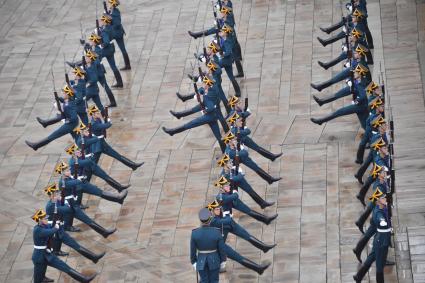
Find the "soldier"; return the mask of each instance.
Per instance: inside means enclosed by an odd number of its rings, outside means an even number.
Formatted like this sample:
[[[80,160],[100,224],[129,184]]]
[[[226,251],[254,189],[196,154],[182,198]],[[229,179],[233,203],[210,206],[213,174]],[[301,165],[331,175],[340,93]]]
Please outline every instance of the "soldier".
[[[372,136],[373,132],[377,132],[380,125],[385,122],[384,116],[384,104],[382,103],[371,109],[369,106],[369,115],[366,122],[366,128],[358,147],[355,163],[359,164],[363,164],[363,159],[366,146],[369,142]],[[374,82],[371,82],[367,87],[366,91],[370,98],[372,92],[379,92],[380,87]],[[363,183],[360,177],[358,182]],[[364,172],[360,175],[358,176],[363,176]],[[357,174],[355,176],[357,179]]]
[[[62,89],[63,97],[63,101],[64,101],[62,105],[57,105],[58,110],[60,109],[62,121],[65,123],[62,125],[46,138],[38,142],[33,142],[25,141],[27,145],[31,147],[35,151],[51,142],[52,141],[63,136],[67,134],[71,134],[73,130],[78,124],[78,117],[76,111],[74,102],[71,99],[72,96],[74,96],[74,91],[70,85],[66,84]]]
[[[57,224],[49,225],[46,218],[46,212],[40,209],[31,217],[37,224],[33,230],[34,252],[33,250],[32,259],[34,266],[34,283],[40,283],[44,281],[47,266],[50,266],[68,274],[72,278],[80,282],[91,282],[97,274],[95,273],[89,276],[85,276],[69,266],[53,254],[50,247],[49,240],[53,235],[59,231],[59,225]]]
[[[65,227],[65,231],[75,232],[79,232],[79,229],[73,229],[72,223],[74,217],[86,224],[95,231],[101,235],[105,238],[112,234],[116,231],[116,228],[110,229],[106,229],[101,226],[84,213],[80,207],[76,202],[77,201],[76,186],[76,179],[72,178],[71,172],[67,164],[62,162],[57,165],[55,171],[60,174],[61,174],[61,178],[59,182],[59,187],[64,190],[63,197],[64,201],[62,205],[57,207],[58,213],[61,218],[64,219]],[[53,205],[54,209],[55,203],[49,203],[50,207]]]
[[[342,31],[335,36],[332,37],[328,39],[322,39],[319,37],[317,37],[318,40],[324,47],[335,42],[344,38],[345,38],[347,32],[351,32],[351,31],[355,29],[363,33],[366,29],[364,24],[363,23],[362,19],[365,17],[364,12],[357,8],[353,11],[353,12],[350,17],[351,21],[348,22],[348,25],[344,26]],[[348,31],[346,29],[348,26]]]
[[[233,74],[232,64],[235,58],[235,54],[233,52],[234,46],[234,42],[232,39],[231,34],[233,33],[233,29],[227,24],[224,24],[221,29],[219,34],[220,38],[216,40],[218,40],[222,51],[221,58],[219,58],[219,65],[224,68],[232,84],[235,91],[235,95],[239,97],[241,96],[241,91],[238,83],[235,78]]]
[[[222,186],[229,183],[243,190],[263,209],[270,206],[274,206],[274,202],[268,202],[255,192],[255,191],[247,181],[244,176],[244,174],[239,167],[239,172],[233,174],[232,170],[236,170],[236,168],[231,166],[230,162],[228,162],[223,165],[223,168],[219,179],[215,182],[215,186],[221,187]]]
[[[210,226],[215,227],[222,230],[222,233],[225,243],[229,232],[247,241],[257,248],[261,250],[266,253],[277,245],[273,244],[270,245],[266,244],[253,236],[245,229],[240,225],[234,221],[232,217],[229,214],[223,215],[221,206],[216,206],[212,211],[213,213],[213,217],[210,223]]]
[[[82,153],[82,151],[77,145],[73,144],[64,151],[71,155],[69,162],[69,166],[71,170],[72,175],[87,176],[87,181],[90,181],[92,174],[102,179],[107,183],[118,191],[121,192],[125,190],[131,186],[129,185],[123,185],[111,177],[90,158],[85,158]],[[122,202],[124,195],[121,195],[117,198]],[[113,197],[108,195],[107,197],[111,198]]]
[[[358,283],[360,283],[374,261],[376,261],[376,283],[384,283],[384,275],[383,271],[388,253],[388,249],[391,243],[391,234],[392,228],[390,219],[388,215],[387,201],[386,197],[386,193],[381,191],[377,189],[373,197],[376,204],[373,210],[372,220],[376,228],[376,234],[374,238],[372,251],[369,255],[364,263],[353,277],[354,280]]]
[[[238,155],[240,162],[255,172],[264,180],[271,184],[280,180],[281,178],[282,177],[277,177],[277,178],[272,176],[256,164],[249,156],[249,155],[248,151],[242,148],[239,151],[238,146],[238,141],[234,138],[228,142],[226,150],[226,154],[233,160]]]
[[[252,270],[256,272],[260,275],[264,273],[264,272],[270,265],[270,263],[261,264],[258,264],[247,258],[242,256],[231,247],[225,243],[224,246],[224,250],[227,257]],[[206,206],[211,211],[220,205],[215,201],[214,201]],[[220,269],[220,272],[225,272],[225,264],[223,264]],[[222,236],[224,236],[223,234],[222,232]]]
[[[119,161],[130,168],[134,171],[135,170],[144,164],[144,162],[137,163],[120,154],[109,145],[106,140],[104,134],[106,130],[112,126],[110,119],[108,117],[108,121],[102,121],[102,115],[99,110],[94,104],[89,109],[89,115],[92,117],[91,122],[91,129],[94,136],[98,138],[98,142],[93,145],[92,149],[94,161],[97,164],[100,158],[100,155],[103,153]],[[86,138],[90,136],[88,129],[83,129],[83,134]]]
[[[107,252],[96,254],[81,245],[64,230],[63,222],[56,220],[60,220],[58,216],[58,207],[61,206],[61,197],[59,191],[58,185],[55,183],[47,186],[44,191],[49,197],[49,201],[46,207],[46,212],[49,224],[58,223],[60,226],[59,230],[55,234],[53,238],[53,253],[58,256],[67,256],[68,253],[61,251],[61,247],[62,243],[70,247],[76,251],[80,254],[89,259],[94,263],[97,263]]]
[[[214,77],[210,76],[211,74],[207,75],[201,72],[200,68],[200,72],[199,76],[195,76],[189,75],[195,85],[199,80],[201,80],[207,76],[213,79],[213,84],[209,88],[207,94],[204,88],[198,88],[197,92],[199,93],[199,101],[201,94],[205,98],[206,94],[208,96],[207,99],[213,103],[217,117],[221,124],[224,131],[228,131],[229,128],[223,115],[219,104],[220,90],[221,86],[215,81]],[[170,109],[171,114],[178,119],[185,117],[198,112],[202,111],[203,109],[202,103],[199,102],[197,105],[189,109],[180,112],[176,112]],[[194,92],[193,96],[191,95],[186,96],[186,97],[190,96],[194,98],[196,94]]]
[[[77,66],[73,68],[72,72],[74,75],[74,80],[70,81],[74,94],[71,98],[74,102],[77,114],[82,122],[86,124],[88,121],[86,110],[85,99],[85,93],[86,91],[84,75],[85,77],[85,71],[80,67]],[[54,118],[50,119],[42,119],[39,117],[36,118],[39,123],[45,128],[50,125],[60,122],[63,119],[60,111]],[[63,99],[59,98],[59,100],[63,103]]]
[[[190,246],[190,260],[196,272],[199,272],[200,278],[200,282],[205,283],[212,283],[219,282],[219,273],[220,267],[225,267],[225,263],[226,257],[224,249],[224,242],[219,230],[219,229],[209,226],[213,216],[207,208],[204,208],[199,211],[199,218],[201,222],[201,227],[193,230],[191,235]]]
[[[86,80],[87,84],[86,91],[86,101],[92,99],[96,105],[103,113],[104,107],[101,101],[99,94],[98,82],[99,80],[98,73],[98,69],[96,61],[98,57],[97,53],[91,50],[87,50],[85,53],[85,60],[87,65],[85,70],[86,72]],[[90,36],[92,44],[96,41],[101,39],[95,34],[93,34]]]
[[[364,89],[358,88],[359,94],[353,101],[352,104],[345,106],[341,108],[329,115],[322,118],[311,118],[310,120],[314,123],[320,125],[324,123],[339,117],[352,114],[356,114],[358,117],[362,128],[366,128],[366,121],[368,116],[367,99],[366,94]],[[356,82],[360,84],[361,78],[360,72],[356,71],[354,73],[354,79],[358,81]]]
[[[221,135],[219,127],[217,121],[218,117],[216,107],[216,100],[207,95],[214,82],[211,76],[205,75],[203,78],[203,88],[205,89],[206,95],[203,95],[204,99],[201,104],[200,102],[203,115],[179,127],[173,129],[169,129],[165,127],[162,127],[163,131],[172,136],[175,134],[203,125],[208,124],[210,127],[215,137],[219,143],[220,147],[223,153],[225,150],[225,146],[221,139]]]
[[[108,0],[109,12],[109,13],[112,18],[112,37],[117,43],[122,53],[125,65],[124,67],[119,70],[131,70],[130,62],[128,54],[125,47],[124,38],[125,33],[121,20],[121,15],[120,11],[118,7],[120,3],[119,0]]]
[[[347,67],[343,70],[327,81],[318,84],[310,83],[311,87],[319,91],[319,92],[328,87],[350,77],[351,72],[358,72],[363,79],[364,76],[365,81],[365,85],[369,84],[371,80],[370,70],[369,69],[366,62],[362,60],[362,56],[357,52],[355,52],[353,57]]]
[[[94,43],[95,52],[100,55],[100,61],[102,58],[106,58],[114,74],[115,80],[116,78],[116,83],[111,87],[116,88],[122,88],[123,86],[122,78],[120,72],[117,67],[114,56],[115,51],[115,47],[113,43],[111,43],[111,39],[109,34],[111,33],[109,25],[112,23],[112,17],[104,14],[101,19],[100,23],[101,27],[97,35],[101,37],[94,41],[95,42],[91,42]]]
[[[369,135],[364,139],[368,138],[367,142],[372,143],[372,139],[375,140],[381,135],[384,139],[385,143],[387,143],[386,133],[387,127],[386,123],[381,114],[377,116],[373,116],[373,122],[375,126],[373,130],[371,128],[370,132],[364,134]],[[363,184],[363,176],[365,172],[369,166],[372,162],[375,151],[371,149],[366,159],[358,170],[354,176],[359,182],[359,183]],[[384,101],[381,97],[377,97],[370,100],[369,103],[369,110],[377,112],[384,114]],[[360,152],[358,152],[358,156],[363,158],[363,154],[364,150],[359,144]],[[366,141],[362,141],[363,143]],[[362,160],[358,160],[359,162]]]
[[[249,137],[251,130],[245,126],[243,126],[244,122],[243,123],[244,118],[238,115],[240,117],[236,119],[236,120],[232,125],[230,133],[235,137],[239,139],[241,143],[241,144],[245,145],[249,148],[252,149],[257,152],[264,157],[272,161],[274,161],[282,155],[284,153],[274,154],[260,146],[253,140]]]
[[[216,197],[216,201],[222,206],[223,210],[223,215],[229,214],[232,215],[233,208],[259,221],[268,225],[275,219],[277,218],[278,214],[274,214],[273,216],[267,216],[256,211],[250,208],[240,199],[238,194],[231,191],[230,184],[226,184],[222,186],[221,191]]]
[[[382,136],[378,135],[375,135],[371,142],[371,152],[373,149],[373,162],[374,160],[373,167],[371,173],[364,184],[362,186],[359,192],[356,196],[359,200],[365,207],[364,198],[369,188],[376,178],[379,171],[384,170],[388,171],[390,167],[390,163],[387,144]]]

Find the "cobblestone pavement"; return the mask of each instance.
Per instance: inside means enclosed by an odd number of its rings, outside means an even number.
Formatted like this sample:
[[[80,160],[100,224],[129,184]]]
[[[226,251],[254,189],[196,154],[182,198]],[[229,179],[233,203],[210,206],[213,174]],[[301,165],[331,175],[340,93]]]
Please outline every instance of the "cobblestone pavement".
[[[339,43],[323,49],[314,37],[322,35],[318,28],[340,20],[342,7],[338,1],[324,0],[310,1],[234,0],[238,36],[244,56],[245,78],[240,81],[244,96],[248,96],[253,116],[247,121],[256,141],[275,152],[283,151],[283,158],[272,163],[252,152],[253,159],[274,175],[281,175],[282,181],[269,186],[250,171],[248,179],[258,193],[277,204],[265,210],[266,214],[279,213],[278,220],[266,227],[244,216],[236,215],[239,222],[255,235],[266,242],[275,242],[279,245],[268,254],[260,254],[245,242],[230,236],[229,242],[242,254],[256,261],[270,261],[274,264],[260,277],[235,263],[229,263],[227,272],[221,276],[222,282],[350,282],[358,264],[351,250],[361,234],[353,224],[362,209],[355,197],[359,187],[353,176],[356,169],[353,156],[361,133],[356,116],[344,117],[319,127],[309,122],[310,115],[325,114],[350,102],[347,98],[319,108],[312,99],[309,82],[327,79],[342,67],[337,66],[328,71],[322,71],[315,61],[335,57],[340,51]],[[178,102],[174,94],[178,90],[184,93],[190,89],[186,75],[191,69],[192,55],[199,43],[189,38],[187,29],[199,30],[212,24],[211,2],[206,0],[170,1],[129,1],[122,2],[121,8],[133,70],[123,73],[125,88],[115,92],[119,106],[112,111],[113,126],[108,135],[109,142],[130,158],[146,162],[142,168],[133,172],[108,157],[101,159],[100,165],[120,182],[133,184],[123,207],[92,197],[85,199],[89,205],[88,213],[106,227],[116,226],[119,231],[105,240],[80,223],[83,233],[74,234],[84,245],[96,251],[107,250],[107,254],[96,266],[73,252],[65,260],[80,271],[101,273],[94,282],[195,282],[195,274],[188,260],[189,232],[198,225],[196,211],[217,193],[212,185],[218,173],[213,160],[220,151],[207,126],[171,137],[161,132],[160,127],[181,124],[168,113],[169,109],[181,110],[192,105]],[[78,43],[81,22],[86,31],[94,28],[95,1],[0,0],[0,282],[30,282],[32,274],[32,222],[30,216],[36,208],[43,207],[47,199],[40,191],[52,177],[53,167],[60,158],[65,158],[64,149],[71,139],[65,136],[35,153],[23,143],[25,139],[36,140],[47,135],[55,126],[43,130],[34,117],[53,115],[51,69],[55,73],[56,89],[63,83],[63,53],[68,60],[82,56]],[[377,79],[380,63],[386,81],[396,128],[395,144],[397,177],[395,253],[392,249],[389,257],[397,260],[397,266],[385,270],[386,282],[425,282],[425,229],[424,204],[425,113],[420,58],[425,36],[425,4],[423,0],[368,0],[369,23],[375,42],[373,75]],[[48,268],[48,276],[60,282],[71,282],[69,277]],[[223,85],[230,95],[234,92],[226,77]],[[102,180],[95,179],[95,184],[110,190]],[[122,65],[122,56],[117,52],[116,60]],[[246,202],[255,207],[255,203],[244,195]],[[326,93],[337,90],[339,85],[331,88]],[[112,84],[112,72],[106,75]]]

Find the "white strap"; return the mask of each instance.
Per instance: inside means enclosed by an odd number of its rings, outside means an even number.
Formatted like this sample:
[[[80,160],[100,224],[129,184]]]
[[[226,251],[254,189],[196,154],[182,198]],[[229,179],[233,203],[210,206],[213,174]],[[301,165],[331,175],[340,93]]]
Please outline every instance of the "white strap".
[[[391,232],[391,228],[383,229],[379,229],[378,227],[377,232],[384,233],[386,233]]]
[[[43,250],[41,249],[45,249],[48,247],[46,246],[40,246],[34,245],[34,249]]]

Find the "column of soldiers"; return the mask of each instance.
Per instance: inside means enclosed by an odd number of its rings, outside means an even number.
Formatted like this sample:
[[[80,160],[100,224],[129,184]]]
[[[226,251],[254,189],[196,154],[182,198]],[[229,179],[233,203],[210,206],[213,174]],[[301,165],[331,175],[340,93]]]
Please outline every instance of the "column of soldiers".
[[[96,19],[96,27],[87,39],[81,37],[80,42],[83,46],[83,53],[82,60],[75,62],[67,62],[72,68],[72,77],[65,71],[65,84],[61,89],[61,94],[57,93],[54,86],[54,76],[52,72],[56,113],[55,117],[48,119],[36,118],[44,128],[57,123],[61,124],[48,137],[38,142],[32,142],[26,141],[27,145],[36,150],[61,137],[69,134],[73,142],[64,150],[70,156],[69,160],[59,161],[55,168],[52,182],[45,187],[44,191],[48,198],[45,209],[38,209],[31,218],[37,223],[33,230],[34,250],[32,258],[34,265],[34,283],[49,282],[54,282],[45,275],[47,267],[50,266],[68,274],[72,278],[80,282],[90,282],[97,274],[85,275],[72,268],[58,257],[69,255],[60,249],[63,243],[68,246],[96,264],[106,253],[104,252],[97,254],[84,247],[73,238],[72,233],[82,231],[78,227],[73,225],[75,217],[105,238],[114,233],[116,228],[107,229],[96,222],[83,211],[89,207],[82,204],[83,194],[95,195],[106,200],[122,204],[127,195],[129,185],[122,185],[106,173],[98,164],[101,154],[106,154],[121,162],[134,171],[144,163],[137,163],[120,154],[107,143],[107,129],[111,127],[112,123],[108,112],[110,107],[116,107],[117,103],[105,76],[106,71],[102,63],[102,59],[106,58],[113,72],[116,82],[112,87],[122,88],[123,84],[120,72],[116,65],[114,56],[115,50],[113,39],[117,43],[122,53],[125,66],[120,70],[131,70],[130,63],[123,39],[125,33],[121,21],[121,17],[118,0],[109,0],[103,3],[104,12],[100,20]],[[98,176],[117,191],[117,193],[103,190],[90,182],[93,175]],[[109,106],[104,106],[100,98],[98,83],[102,86],[110,102]]]
[[[281,178],[272,176],[260,167],[249,156],[248,147],[273,162],[283,154],[275,154],[258,145],[250,136],[251,131],[246,125],[246,120],[251,113],[248,108],[248,98],[242,99],[239,85],[235,78],[244,76],[242,65],[241,48],[237,39],[235,22],[232,2],[229,0],[219,1],[212,6],[216,25],[205,31],[195,32],[189,31],[189,35],[196,39],[202,37],[208,44],[202,48],[202,52],[195,53],[196,62],[193,66],[193,70],[188,76],[193,86],[193,93],[187,94],[175,93],[181,101],[195,100],[195,106],[181,112],[169,111],[177,119],[197,113],[201,114],[181,126],[171,129],[163,126],[163,130],[171,136],[184,131],[207,124],[211,129],[222,151],[222,155],[217,162],[220,172],[219,176],[214,185],[219,191],[213,200],[199,211],[200,227],[192,231],[190,247],[190,260],[200,282],[219,282],[219,272],[225,272],[227,257],[252,270],[261,274],[269,267],[270,263],[259,264],[241,255],[226,243],[227,235],[231,233],[245,240],[265,253],[277,245],[263,242],[252,235],[232,218],[234,209],[267,225],[277,218],[277,214],[269,216],[253,209],[243,202],[240,195],[240,189],[245,192],[263,209],[275,204],[263,199],[247,181],[240,165],[242,164],[251,169],[269,184],[279,181]],[[235,96],[226,96],[222,86],[222,69],[224,69],[235,91]],[[233,75],[233,64],[236,64],[237,75]],[[205,37],[213,35],[212,39]]]
[[[373,81],[369,67],[373,62],[372,51],[373,47],[373,40],[367,24],[367,9],[365,0],[355,0],[345,5],[349,12],[341,21],[327,28],[319,28],[324,32],[329,34],[334,31],[340,30],[338,34],[326,39],[317,38],[323,46],[343,40],[342,53],[336,58],[328,62],[318,62],[321,67],[327,69],[341,62],[345,61],[343,70],[326,82],[311,85],[314,89],[321,91],[326,88],[341,81],[346,80],[346,86],[332,95],[320,98],[313,94],[314,99],[320,106],[340,98],[351,95],[353,99],[351,103],[322,118],[311,118],[312,122],[320,125],[335,118],[356,113],[364,132],[359,144],[355,163],[362,165],[354,176],[362,186],[356,197],[365,208],[360,217],[355,223],[362,235],[353,251],[361,265],[354,277],[355,282],[361,282],[375,260],[376,264],[376,282],[380,283],[384,282],[384,266],[395,264],[387,260],[388,250],[391,244],[391,237],[392,231],[391,218],[392,196],[394,192],[395,177],[393,159],[393,142],[394,138],[392,118],[385,113],[385,85]],[[373,247],[365,261],[362,261],[361,254],[373,236]],[[370,174],[364,182],[364,174],[371,164]],[[371,186],[372,191],[367,204],[365,201],[366,195]],[[371,218],[369,227],[364,231],[365,223],[371,214]],[[364,157],[366,148],[370,148],[366,160]]]

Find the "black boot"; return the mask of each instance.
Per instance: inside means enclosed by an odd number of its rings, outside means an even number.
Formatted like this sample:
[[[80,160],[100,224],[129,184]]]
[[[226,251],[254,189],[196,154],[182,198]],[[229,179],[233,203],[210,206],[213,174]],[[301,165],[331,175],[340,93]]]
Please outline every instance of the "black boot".
[[[167,129],[166,127],[162,127],[163,131],[170,135],[170,136],[174,136],[173,135],[184,131],[186,129],[183,127],[179,127],[172,129]]]
[[[61,250],[57,251],[54,251],[54,253],[56,256],[60,256],[62,257],[67,256],[70,254],[67,252],[65,252]]]
[[[265,149],[261,147],[259,147],[257,151],[259,154],[268,159],[272,161],[274,161],[282,155],[284,153],[274,154]]]
[[[24,142],[34,150],[37,151],[39,148],[44,146],[51,142],[48,138],[46,138],[38,142],[32,142],[26,141]]]
[[[99,254],[95,254],[91,251],[85,248],[86,247],[79,246],[81,247],[77,250],[80,254],[88,259],[89,259],[94,263],[96,263],[107,253],[105,252]]]
[[[372,212],[372,209],[370,205],[366,207],[366,208],[363,212],[359,218],[355,223],[355,224],[359,229],[362,234],[364,234],[364,232],[363,228],[366,221],[369,216]]]
[[[188,109],[180,112],[176,112],[172,110],[169,111],[175,118],[180,119],[183,117],[185,117],[194,113],[192,111],[191,109]]]
[[[359,192],[356,196],[357,199],[361,202],[363,206],[366,206],[365,201],[365,199],[364,201],[366,195],[369,188],[370,187],[364,184],[361,188]]]
[[[121,156],[120,160],[118,161],[120,161],[125,165],[130,168],[134,171],[144,164],[144,162],[136,163],[133,161],[124,156]]]
[[[376,283],[384,283],[384,273],[382,272],[376,272]]]
[[[370,238],[365,236],[366,235],[362,235],[362,236],[356,245],[357,246],[353,249],[353,253],[357,256],[356,257],[360,263],[362,263],[361,254],[364,248],[367,244]]]
[[[276,244],[268,245],[256,238],[252,236],[249,239],[249,241],[252,245],[261,250],[265,253],[269,252],[268,251],[276,246]]]
[[[194,98],[195,94],[193,93],[185,96],[180,94],[179,92],[176,92],[177,97],[183,102],[185,102],[186,101]]]
[[[114,188],[118,191],[120,192],[130,187],[130,185],[127,185],[125,186],[121,184],[114,179],[109,176],[105,179],[105,182],[109,184],[110,186]]]
[[[261,168],[259,166],[259,169],[257,169],[256,173],[262,178],[270,184],[271,184],[282,179],[281,177],[277,178],[272,177],[271,175],[266,172]]]
[[[361,282],[365,275],[368,271],[370,267],[370,266],[365,265],[363,264],[357,272],[353,277],[353,278],[356,282],[357,283],[361,283]]]
[[[251,211],[247,214],[250,216],[258,221],[259,221],[266,224],[267,225],[269,225],[273,220],[277,218],[278,214],[276,214],[270,217],[253,210],[249,210]]]
[[[318,61],[319,66],[320,66],[324,69],[326,70],[330,67],[328,66],[327,65],[327,64],[320,61]]]
[[[313,95],[313,98],[319,106],[322,106],[323,104],[322,100],[315,95]]]
[[[39,123],[45,128],[50,125],[52,125],[61,121],[62,120],[62,116],[61,115],[57,115],[56,117],[49,119],[47,119],[45,120],[39,117],[36,118]]]
[[[111,86],[114,88],[123,88],[123,83],[121,75],[119,71],[114,71],[114,74],[116,81],[117,82],[113,85]]]
[[[128,54],[129,53],[124,53],[123,56],[124,61],[125,65],[124,67],[119,70],[131,70],[130,60]]]
[[[95,273],[89,276],[85,276],[82,274],[71,268],[67,273],[68,275],[74,279],[79,282],[86,283],[90,282],[91,281],[95,278],[97,274]]]
[[[344,38],[345,37],[345,33],[344,32],[340,32],[340,33],[325,40],[318,37],[317,38],[318,40],[324,47],[335,42]]]
[[[256,272],[261,275],[262,274],[263,274],[266,269],[270,266],[270,263],[260,265],[248,259],[244,258],[240,263],[242,265]]]
[[[238,83],[235,79],[231,81],[232,84],[235,91],[235,95],[236,97],[240,97],[241,95],[241,91]]]
[[[66,228],[65,227],[65,231],[70,232],[81,232],[81,229],[78,227],[74,226],[70,226]]]
[[[270,206],[274,205],[275,202],[268,202],[266,201],[259,195],[254,191],[252,191],[248,193],[253,200],[263,209]]]
[[[334,31],[342,27],[345,23],[345,18],[343,17],[341,21],[336,24],[333,25],[327,28],[324,28],[320,27],[320,30],[328,34],[329,34]]]
[[[323,122],[322,119],[312,118],[310,118],[311,121],[316,124],[321,125],[322,125]]]
[[[105,89],[105,91],[108,97],[110,104],[109,103],[108,107],[117,107],[117,105],[114,95],[111,90],[112,89],[109,88]]]
[[[238,73],[235,77],[237,78],[244,77],[244,73],[242,64],[240,60],[235,60],[235,63]]]
[[[188,34],[195,39],[198,39],[196,38],[204,36],[204,31],[200,32],[194,32],[188,31]]]
[[[107,191],[103,191],[101,196],[100,197],[107,200],[114,202],[116,202],[122,204],[128,193],[128,191],[127,190],[122,190],[118,195]]]
[[[105,238],[106,238],[110,235],[114,233],[117,229],[115,228],[110,229],[106,229],[101,226],[97,223],[93,221],[93,222],[88,225],[95,231],[100,234]]]
[[[323,83],[317,84],[312,83],[310,84],[312,88],[313,88],[320,92],[324,89],[332,85],[332,82],[329,80]]]
[[[49,283],[54,282],[54,280],[45,276],[41,282],[42,283]]]

